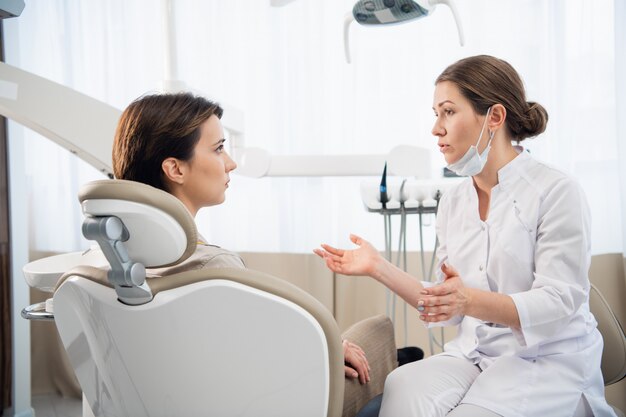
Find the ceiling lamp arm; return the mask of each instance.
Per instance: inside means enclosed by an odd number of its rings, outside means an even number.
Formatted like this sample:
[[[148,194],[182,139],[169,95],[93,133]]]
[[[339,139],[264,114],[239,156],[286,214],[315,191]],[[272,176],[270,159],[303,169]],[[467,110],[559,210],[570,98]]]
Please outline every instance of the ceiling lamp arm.
[[[346,61],[348,64],[351,63],[350,46],[350,41],[349,36],[351,23],[355,21],[353,14],[350,12],[345,15],[344,21],[344,52]]]
[[[461,19],[460,20],[460,15],[453,0],[428,0],[432,8],[438,4],[443,4],[449,7],[451,11],[456,24],[459,38],[459,42],[461,46],[464,46],[465,42],[464,36],[464,32]]]

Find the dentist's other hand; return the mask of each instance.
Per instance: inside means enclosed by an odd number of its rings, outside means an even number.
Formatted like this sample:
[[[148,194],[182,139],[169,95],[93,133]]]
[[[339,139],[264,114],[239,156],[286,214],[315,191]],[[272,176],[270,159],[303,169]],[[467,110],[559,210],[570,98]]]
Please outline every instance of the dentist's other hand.
[[[320,245],[324,249],[315,249],[314,253],[324,259],[328,268],[334,272],[346,275],[366,275],[371,276],[380,260],[381,256],[375,248],[370,243],[355,235],[350,234],[350,240],[360,248],[349,250],[338,249],[325,244]]]
[[[426,322],[435,322],[446,321],[455,316],[460,315],[465,315],[466,308],[470,302],[470,295],[468,290],[464,285],[458,273],[453,267],[443,264],[441,270],[446,276],[444,282],[438,285],[428,288],[424,288],[421,292],[421,296],[418,302],[418,310],[420,313],[420,319]]]
[[[343,344],[344,360],[346,364],[345,369],[345,376],[352,379],[359,377],[358,378],[361,384],[364,384],[370,381],[369,370],[370,372],[370,367],[364,352],[359,346],[346,340],[343,340]]]

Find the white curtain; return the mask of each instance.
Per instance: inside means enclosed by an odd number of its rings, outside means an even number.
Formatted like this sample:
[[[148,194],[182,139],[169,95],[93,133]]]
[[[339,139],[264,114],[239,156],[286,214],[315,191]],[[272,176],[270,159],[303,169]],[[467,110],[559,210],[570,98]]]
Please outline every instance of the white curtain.
[[[269,0],[175,0],[178,78],[209,98],[236,106],[245,113],[245,146],[263,147],[273,154],[385,154],[397,144],[410,144],[432,149],[433,176],[439,175],[444,164],[430,131],[434,120],[432,109],[433,80],[447,65],[464,56],[486,53],[505,59],[519,71],[527,87],[528,99],[542,103],[551,115],[546,133],[527,144],[535,156],[575,175],[585,188],[593,212],[593,253],[622,252],[622,217],[617,142],[614,0],[598,0],[592,7],[584,0],[457,0],[467,44],[460,48],[451,12],[440,5],[430,17],[399,26],[367,27],[354,24],[351,30],[352,65],[343,62],[343,20],[355,0],[295,0],[283,8],[271,7]],[[7,62],[85,93],[122,109],[138,96],[158,88],[163,77],[163,19],[160,2],[152,0],[111,0],[105,1],[29,0],[21,17],[4,21]],[[276,178],[252,179],[234,175],[224,205],[202,210],[197,219],[200,232],[212,242],[235,251],[308,252],[321,242],[347,246],[349,232],[359,233],[383,249],[383,218],[364,211],[359,192],[360,178]],[[31,247],[38,251],[82,250],[87,244],[79,234],[81,218],[76,198],[79,185],[101,174],[41,137],[24,129],[28,157],[24,162],[31,192]],[[417,219],[409,218],[409,249],[418,248]],[[427,227],[427,242],[433,242],[433,227]]]

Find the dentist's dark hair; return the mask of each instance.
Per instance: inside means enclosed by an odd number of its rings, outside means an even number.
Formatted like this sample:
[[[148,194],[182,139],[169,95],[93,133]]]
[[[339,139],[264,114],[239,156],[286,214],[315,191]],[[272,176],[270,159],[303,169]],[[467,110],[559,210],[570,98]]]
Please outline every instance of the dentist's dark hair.
[[[435,84],[445,81],[449,81],[457,85],[462,95],[470,101],[476,113],[485,115],[488,108],[495,104],[500,104],[504,106],[507,112],[505,124],[513,140],[519,141],[536,136],[545,131],[548,120],[548,114],[544,107],[535,102],[527,102],[524,85],[517,71],[506,61],[487,55],[480,55],[462,59],[446,68],[436,80]]]
[[[112,156],[114,176],[118,179],[130,180],[144,183],[169,192],[166,186],[162,164],[165,159],[172,157],[185,161],[190,161],[194,154],[194,149],[200,137],[200,125],[212,116],[222,117],[223,109],[216,103],[190,93],[176,93],[174,94],[154,94],[142,96],[131,103],[122,114],[115,133]]]

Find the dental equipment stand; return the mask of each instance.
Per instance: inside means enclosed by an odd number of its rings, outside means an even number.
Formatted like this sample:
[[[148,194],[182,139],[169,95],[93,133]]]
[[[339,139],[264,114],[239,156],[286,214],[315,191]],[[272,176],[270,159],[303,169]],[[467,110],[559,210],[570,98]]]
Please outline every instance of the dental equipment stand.
[[[384,222],[385,250],[385,258],[406,272],[407,268],[407,251],[406,247],[407,231],[407,215],[417,214],[419,227],[420,260],[422,277],[423,281],[432,281],[438,244],[438,240],[436,236],[432,254],[427,271],[424,238],[424,227],[429,225],[424,217],[432,215],[436,216],[440,199],[444,191],[451,184],[416,180],[403,180],[399,187],[386,187],[386,175],[384,171],[378,194],[373,192],[374,184],[362,184],[361,189],[362,198],[367,212],[382,214]],[[434,333],[433,329],[428,329],[430,355],[435,354],[435,346],[442,349],[445,342],[443,326],[438,336]],[[395,327],[395,318],[397,295],[386,289],[386,313],[391,319]],[[400,216],[400,226],[397,255],[395,262],[393,261],[392,250],[393,246],[392,221],[393,216]],[[403,305],[405,347],[408,343],[407,304]]]

